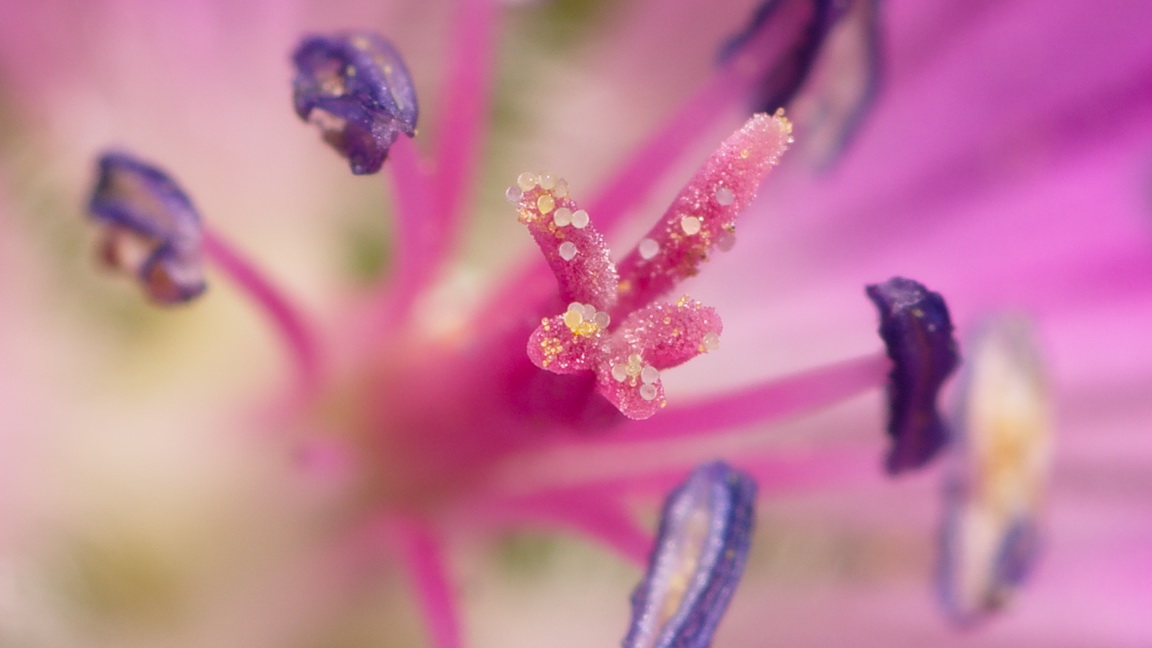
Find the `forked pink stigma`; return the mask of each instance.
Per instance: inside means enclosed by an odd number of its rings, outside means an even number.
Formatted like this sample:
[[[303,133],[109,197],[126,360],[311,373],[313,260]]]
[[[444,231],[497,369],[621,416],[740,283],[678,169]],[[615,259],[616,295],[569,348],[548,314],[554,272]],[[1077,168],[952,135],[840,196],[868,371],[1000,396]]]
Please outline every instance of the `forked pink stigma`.
[[[671,292],[681,280],[696,274],[713,249],[727,250],[734,241],[736,217],[753,201],[760,184],[791,142],[791,123],[778,111],[776,115],[756,114],[719,146],[681,191],[660,220],[616,268],[604,239],[588,214],[569,196],[567,182],[549,174],[522,173],[506,195],[518,208],[518,220],[528,228],[557,279],[560,297],[569,304],[564,313],[544,318],[529,339],[527,353],[536,366],[560,374],[593,371],[597,376],[597,390],[625,415],[634,419],[647,419],[667,404],[659,373],[718,347],[722,324],[715,310],[685,296],[672,303],[655,301]]]

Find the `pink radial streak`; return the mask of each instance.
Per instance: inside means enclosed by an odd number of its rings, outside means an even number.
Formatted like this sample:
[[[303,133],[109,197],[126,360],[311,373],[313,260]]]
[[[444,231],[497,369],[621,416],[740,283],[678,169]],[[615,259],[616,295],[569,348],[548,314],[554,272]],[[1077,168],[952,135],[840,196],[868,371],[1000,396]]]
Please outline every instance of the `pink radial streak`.
[[[395,202],[397,230],[394,236],[396,243],[396,261],[382,301],[381,322],[404,321],[412,304],[431,278],[437,262],[433,250],[437,244],[435,239],[442,234],[435,222],[432,205],[428,204],[430,194],[430,177],[423,167],[419,152],[414,143],[406,138],[400,138],[392,146],[386,166]]]
[[[322,370],[318,337],[306,318],[291,300],[245,257],[216,233],[205,229],[203,241],[203,250],[208,259],[250,297],[280,334],[296,365],[302,390],[311,390],[321,381]]]
[[[650,441],[680,439],[714,433],[721,430],[776,421],[831,405],[848,398],[885,384],[892,363],[886,355],[881,353],[848,360],[708,398],[682,406],[673,406],[649,419],[635,422],[610,439],[598,440],[589,444],[599,446]]]
[[[409,519],[398,523],[395,532],[401,563],[407,571],[417,594],[422,612],[431,634],[432,644],[435,648],[462,648],[459,616],[455,603],[455,598],[444,563],[442,548],[429,527],[422,521]]]
[[[487,117],[489,79],[495,18],[491,0],[463,0],[458,9],[453,28],[453,51],[446,74],[441,126],[431,171],[424,170],[416,145],[402,137],[393,145],[387,165],[398,211],[397,264],[385,294],[380,319],[382,323],[407,321],[407,315],[415,300],[433,279],[454,245],[464,199],[468,191]]]
[[[471,188],[470,180],[474,178],[478,152],[487,121],[489,77],[492,58],[492,44],[495,28],[495,12],[492,0],[462,0],[456,15],[452,39],[454,50],[451,57],[441,109],[442,125],[435,156],[436,171],[435,182],[439,199],[437,206],[438,233],[435,239],[435,259],[439,262],[454,242],[448,236],[456,230],[465,196]]]

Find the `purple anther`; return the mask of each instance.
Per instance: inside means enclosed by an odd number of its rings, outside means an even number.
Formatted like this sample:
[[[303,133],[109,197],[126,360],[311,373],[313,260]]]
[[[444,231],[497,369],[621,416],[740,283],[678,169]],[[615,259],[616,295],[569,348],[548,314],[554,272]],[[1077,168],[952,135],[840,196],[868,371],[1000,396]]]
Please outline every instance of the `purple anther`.
[[[915,281],[895,276],[883,284],[867,286],[866,293],[878,309],[880,316],[880,333],[893,364],[887,391],[889,413],[888,432],[893,442],[885,463],[888,474],[894,474],[924,466],[935,457],[948,440],[948,429],[937,408],[937,395],[944,382],[958,365],[959,356],[947,307],[942,297]]]
[[[746,27],[727,41],[720,50],[721,65],[735,65],[749,72],[755,78],[751,109],[770,112],[787,107],[791,116],[804,127],[808,147],[814,148],[821,165],[830,162],[849,141],[873,102],[880,79],[880,42],[876,0],[767,0],[758,6]]]
[[[135,274],[151,301],[165,305],[188,302],[203,293],[206,287],[201,260],[202,227],[199,215],[184,191],[164,171],[124,153],[107,153],[99,159],[98,178],[89,203],[89,213],[102,227],[101,257],[109,266]]]
[[[388,40],[376,34],[365,32],[343,32],[328,36],[309,36],[304,39],[293,54],[296,75],[293,83],[295,109],[300,118],[321,128],[323,139],[349,161],[352,172],[358,175],[375,173],[381,168],[391,146],[401,133],[409,137],[415,136],[418,114],[415,88],[410,74],[399,52]]]
[[[632,594],[632,618],[629,631],[622,643],[623,648],[707,648],[743,573],[754,525],[755,482],[747,475],[719,460],[699,467],[665,501],[657,539],[649,560],[648,572]]]
[[[829,0],[766,0],[756,8],[748,25],[723,45],[720,54],[721,62],[728,63],[741,56],[759,57],[757,68],[762,70],[754,106],[757,111],[772,112],[779,108],[788,106],[807,78],[829,32],[843,13],[843,3]]]

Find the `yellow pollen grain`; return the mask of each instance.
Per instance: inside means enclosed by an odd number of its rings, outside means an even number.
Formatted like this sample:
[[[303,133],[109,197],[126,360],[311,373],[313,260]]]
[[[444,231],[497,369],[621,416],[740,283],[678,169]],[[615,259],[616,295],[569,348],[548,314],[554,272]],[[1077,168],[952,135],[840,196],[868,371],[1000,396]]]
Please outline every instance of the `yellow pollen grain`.
[[[565,312],[563,319],[567,327],[575,332],[576,328],[583,322],[583,316],[577,311],[570,310]]]
[[[555,202],[553,196],[548,193],[544,193],[537,198],[536,204],[540,213],[546,215],[552,212],[555,206]]]

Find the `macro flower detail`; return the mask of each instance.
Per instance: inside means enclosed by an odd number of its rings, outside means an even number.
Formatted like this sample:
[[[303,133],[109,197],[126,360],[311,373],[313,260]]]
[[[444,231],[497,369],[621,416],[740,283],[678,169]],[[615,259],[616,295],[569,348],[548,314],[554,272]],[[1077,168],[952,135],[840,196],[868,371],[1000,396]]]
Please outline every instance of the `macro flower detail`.
[[[924,466],[932,460],[947,443],[949,436],[947,425],[939,413],[937,399],[940,388],[959,363],[959,357],[948,310],[943,298],[915,281],[895,276],[885,283],[867,286],[866,292],[880,314],[880,332],[893,363],[887,388],[889,414],[887,431],[892,443],[885,462],[886,471],[893,475]]]
[[[685,296],[672,304],[655,302],[682,280],[695,274],[714,248],[729,249],[734,242],[736,217],[755,197],[760,182],[775,165],[791,141],[791,123],[781,114],[757,114],[721,144],[684,188],[660,220],[616,269],[603,237],[596,229],[589,214],[568,195],[568,183],[549,175],[522,174],[506,195],[518,205],[518,220],[528,228],[556,277],[561,300],[569,305],[564,313],[543,319],[528,341],[528,355],[537,366],[555,373],[596,372],[599,392],[625,415],[636,420],[650,417],[666,404],[659,372],[686,362],[697,355],[718,348],[722,324],[715,311]]]
[[[976,622],[1006,605],[1031,571],[1041,544],[1040,511],[1044,498],[1052,448],[1052,415],[1047,383],[1031,325],[1023,316],[999,315],[988,320],[966,348],[968,356],[953,433],[940,552],[940,592],[947,611],[959,624]]]
[[[7,1],[0,33],[0,461],[0,645],[61,647],[497,646],[618,644],[702,648],[723,611],[715,648],[751,645],[1006,646],[1152,645],[1148,502],[1150,353],[1148,172],[1152,4],[1126,0],[1105,13],[1089,3],[1020,0],[1012,3],[839,1],[550,3],[453,0],[443,3]],[[691,601],[680,585],[695,566],[691,520],[652,539],[658,503],[703,459],[734,460],[771,507],[730,608]],[[149,312],[133,286],[94,282],[76,253],[87,166],[108,141],[171,168],[190,212],[154,230],[96,214],[90,222],[116,267],[132,272],[158,304],[180,298],[169,277],[186,268],[214,291],[174,318]],[[797,140],[746,206],[728,182],[707,182],[651,227],[708,152],[754,112],[785,109]],[[948,296],[947,318],[914,318],[882,348],[862,284],[900,272]],[[1007,307],[1028,312],[1053,359],[1038,382],[1014,333],[967,336],[979,314]],[[390,62],[411,64],[423,112],[416,137],[416,101],[407,74],[358,93],[348,89]],[[892,282],[871,288],[882,321],[915,315]],[[628,624],[623,594],[636,590],[659,612],[643,637]],[[953,385],[954,344],[927,333],[945,322],[975,345]],[[673,496],[707,521],[718,509],[699,495],[722,469]],[[716,49],[757,4],[762,8],[729,56],[715,62]],[[887,453],[890,472],[907,471],[939,454],[939,469],[892,481],[876,456]],[[1047,487],[1044,466],[1049,422],[1062,433]],[[139,273],[151,251],[167,247],[151,281]],[[935,412],[938,383],[964,404]],[[670,581],[655,578],[660,555],[679,565]],[[714,592],[736,585],[722,557]],[[290,55],[318,39],[301,66]],[[297,114],[287,95],[315,106]]]
[[[98,162],[98,177],[88,205],[89,215],[101,226],[100,259],[110,267],[134,274],[150,300],[162,306],[188,302],[202,294],[206,288],[202,266],[202,229],[200,217],[188,196],[165,172],[126,153],[112,152],[103,155]]]
[[[658,534],[645,576],[632,595],[632,620],[630,630],[621,645],[625,648],[707,648],[743,573],[754,527],[756,485],[750,476],[719,460],[699,467],[664,501]]]
[[[297,70],[294,82],[294,107],[300,118],[318,126],[325,141],[347,159],[353,173],[359,175],[376,173],[380,168],[400,133],[413,138],[417,129],[418,107],[414,85],[401,55],[387,38],[368,32],[346,32],[330,36],[312,36],[304,39],[291,57]]]

